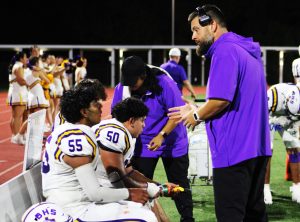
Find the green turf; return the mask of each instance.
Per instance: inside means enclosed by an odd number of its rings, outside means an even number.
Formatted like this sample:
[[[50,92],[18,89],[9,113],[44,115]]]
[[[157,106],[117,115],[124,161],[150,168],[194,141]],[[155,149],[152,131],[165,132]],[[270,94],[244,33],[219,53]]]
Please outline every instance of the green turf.
[[[267,210],[269,218],[269,221],[276,221],[293,222],[300,221],[300,205],[291,201],[291,196],[289,189],[291,182],[284,181],[285,169],[285,160],[286,154],[284,146],[278,134],[276,134],[274,142],[274,150],[271,168],[271,188],[273,192],[273,205],[267,206]],[[194,205],[194,216],[197,222],[211,222],[216,221],[214,211],[214,205],[213,190],[212,186],[209,186],[204,182],[198,179],[194,182],[198,185],[192,186],[193,199]],[[180,219],[174,203],[170,198],[160,198],[159,201],[172,222],[178,222]],[[155,173],[155,180],[162,182],[167,180],[162,164],[160,160]]]

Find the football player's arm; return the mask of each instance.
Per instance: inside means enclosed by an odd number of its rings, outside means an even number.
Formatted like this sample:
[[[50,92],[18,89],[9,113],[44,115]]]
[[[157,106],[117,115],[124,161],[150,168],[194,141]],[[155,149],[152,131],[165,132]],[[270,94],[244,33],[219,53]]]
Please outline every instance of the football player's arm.
[[[101,148],[100,155],[101,153],[101,158],[103,162],[104,167],[106,170],[108,176],[112,173],[118,173],[118,178],[114,178],[115,181],[111,181],[112,184],[121,182],[128,188],[144,188],[147,192],[149,196],[149,197],[154,198],[158,197],[160,193],[160,188],[156,183],[152,183],[147,181],[140,181],[136,180],[132,177],[131,176],[135,171],[133,170],[129,171],[125,169],[124,165],[123,154],[102,149]]]
[[[127,167],[126,168],[126,172],[129,173],[131,178],[137,181],[145,183],[151,182],[150,183],[160,184],[159,183],[148,178],[143,174],[137,170],[136,170],[131,166]]]
[[[108,202],[106,203],[113,202],[128,199],[130,198],[129,191],[127,188],[121,189],[116,189],[101,187],[96,177],[95,172],[91,164],[92,158],[91,156],[74,156],[64,155],[63,159],[65,163],[74,168],[76,176],[85,193],[86,193],[88,197],[91,201],[100,202]]]
[[[103,163],[103,165],[106,171],[107,175],[109,175],[112,173],[116,172],[118,173],[120,178],[123,182],[125,186],[125,187],[132,188],[146,188],[147,186],[147,182],[149,181],[143,180],[136,180],[132,177],[133,171],[126,168],[125,169],[123,154],[119,152],[116,152],[103,149],[100,149],[101,159]]]

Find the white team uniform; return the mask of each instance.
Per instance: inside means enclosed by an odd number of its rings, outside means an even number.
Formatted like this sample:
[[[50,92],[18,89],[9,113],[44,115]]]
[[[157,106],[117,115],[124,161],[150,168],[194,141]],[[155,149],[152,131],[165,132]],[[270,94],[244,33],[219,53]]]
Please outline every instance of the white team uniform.
[[[56,114],[56,115],[54,120],[52,128],[52,132],[59,126],[65,123],[67,123],[67,122],[63,116],[60,111]]]
[[[39,108],[45,108],[49,107],[49,102],[45,97],[43,89],[41,83],[41,79],[32,75],[32,71],[30,71],[30,74],[26,76],[26,78],[25,79],[28,86],[28,106],[27,104],[28,109]]]
[[[125,168],[129,164],[134,152],[134,150],[136,139],[131,136],[130,132],[126,129],[122,123],[115,119],[102,120],[99,124],[92,127],[92,129],[95,133],[97,142],[99,146],[103,149],[109,150],[113,152],[117,152],[123,154]],[[101,163],[97,170],[97,176],[99,176],[100,182],[103,186],[108,186],[113,187],[108,179],[106,171]]]
[[[271,86],[267,92],[268,96],[268,106],[270,114],[269,115],[270,119],[271,141],[273,140],[275,131],[278,131],[282,138],[286,148],[291,148],[300,147],[299,134],[299,127],[300,123],[299,118],[295,116],[289,111],[288,107],[288,103],[293,103],[293,106],[300,107],[300,100],[293,100],[295,94],[299,96],[299,88],[293,84],[281,83]],[[299,110],[299,108],[296,109]]]
[[[292,69],[293,75],[295,79],[296,83],[296,85],[300,87],[300,58],[296,59],[295,59],[292,64]]]
[[[64,213],[62,209],[58,206],[52,203],[42,202],[35,204],[26,210],[22,217],[22,222],[30,222],[39,221],[44,222],[48,221],[67,222],[77,222],[79,221],[74,221],[70,216]]]
[[[51,202],[62,207],[64,211],[75,219],[76,217],[80,221],[111,221],[113,220],[128,221],[123,218],[133,218],[129,221],[141,221],[138,219],[143,219],[148,218],[144,221],[157,221],[153,213],[149,210],[144,209],[141,204],[128,201],[117,202],[105,204],[96,203],[89,200],[77,178],[74,169],[63,161],[63,155],[74,156],[91,156],[92,160],[91,164],[95,171],[100,160],[98,147],[97,147],[95,135],[91,128],[85,125],[77,124],[65,123],[54,130],[47,140],[46,147],[43,157],[42,175],[43,193],[47,202]]]
[[[21,67],[23,67],[23,63],[18,61],[13,65],[10,83],[11,85],[7,100],[7,102],[10,106],[15,105],[27,105],[28,95],[27,89],[26,86],[21,86],[16,80],[15,71]]]

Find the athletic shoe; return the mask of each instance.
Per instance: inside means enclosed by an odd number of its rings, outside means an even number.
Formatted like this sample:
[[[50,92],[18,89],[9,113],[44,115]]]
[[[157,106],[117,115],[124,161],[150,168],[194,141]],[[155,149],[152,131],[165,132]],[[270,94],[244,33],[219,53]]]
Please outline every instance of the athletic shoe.
[[[18,144],[18,137],[15,136],[17,135],[12,135],[11,138],[11,143]]]
[[[265,184],[264,189],[264,200],[265,204],[270,205],[273,203],[272,198],[271,189],[270,191],[270,186],[269,184]]]
[[[290,187],[290,191],[292,192],[292,201],[299,203],[300,203],[300,184],[294,184],[292,185],[294,186]]]
[[[24,145],[25,143],[25,141],[23,139],[23,135],[20,135],[19,133],[17,134],[13,136],[12,135],[11,142],[15,144]]]
[[[299,183],[295,185],[294,184],[293,189],[292,196],[292,200],[300,204],[300,185]]]

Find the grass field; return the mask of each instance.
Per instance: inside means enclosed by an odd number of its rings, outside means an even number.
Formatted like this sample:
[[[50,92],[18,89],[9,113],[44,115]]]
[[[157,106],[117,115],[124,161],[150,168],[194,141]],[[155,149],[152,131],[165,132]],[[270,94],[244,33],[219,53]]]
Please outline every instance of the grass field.
[[[269,218],[269,221],[276,221],[293,222],[300,221],[300,205],[291,201],[291,195],[289,191],[289,188],[292,182],[284,180],[285,170],[285,162],[286,152],[280,136],[278,134],[275,136],[274,147],[274,151],[272,159],[271,172],[271,188],[273,192],[273,205],[267,206],[267,210]],[[209,185],[199,179],[198,178],[192,188],[194,207],[194,216],[197,222],[212,222],[216,221],[214,210],[213,188]],[[160,198],[159,201],[172,222],[176,222],[180,221],[180,218],[173,201],[169,198]],[[161,182],[166,181],[166,178],[162,163],[160,161],[156,170],[154,179]]]

